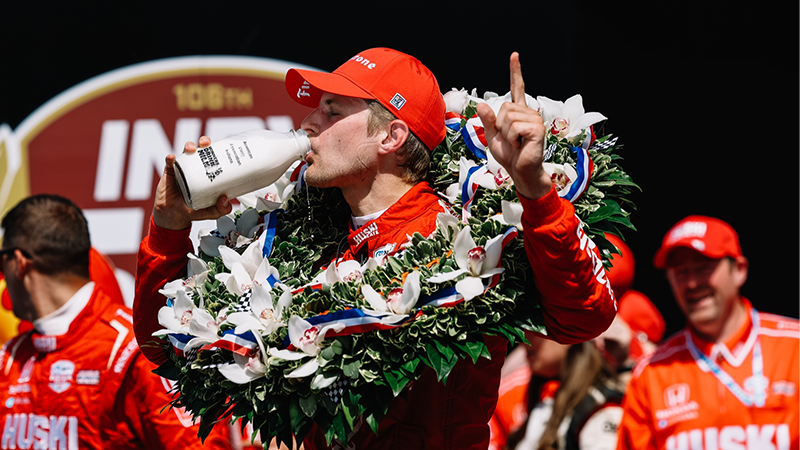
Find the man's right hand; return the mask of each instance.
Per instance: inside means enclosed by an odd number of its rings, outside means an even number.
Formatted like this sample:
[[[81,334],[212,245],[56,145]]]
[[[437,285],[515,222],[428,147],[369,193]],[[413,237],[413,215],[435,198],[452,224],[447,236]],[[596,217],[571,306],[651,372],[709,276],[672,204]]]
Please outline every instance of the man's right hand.
[[[155,225],[161,228],[171,230],[179,230],[189,228],[192,222],[198,220],[216,219],[231,212],[233,208],[226,195],[221,196],[215,205],[199,210],[194,210],[188,207],[184,201],[182,194],[175,180],[174,169],[175,155],[169,154],[165,158],[166,163],[164,172],[158,184],[152,218]],[[198,147],[194,142],[188,141],[184,147],[184,153],[194,153]],[[211,145],[210,138],[203,136],[197,141],[201,148]]]

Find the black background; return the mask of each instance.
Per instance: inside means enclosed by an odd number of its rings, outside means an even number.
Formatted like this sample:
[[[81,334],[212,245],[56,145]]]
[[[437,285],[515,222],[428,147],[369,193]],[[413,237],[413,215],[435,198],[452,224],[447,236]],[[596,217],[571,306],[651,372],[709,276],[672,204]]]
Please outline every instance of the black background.
[[[432,69],[444,91],[454,87],[502,93],[508,92],[508,55],[520,51],[528,94],[562,100],[581,93],[586,111],[597,111],[608,117],[599,132],[620,136],[625,169],[643,189],[632,197],[638,207],[631,217],[638,230],[625,235],[637,258],[636,288],[650,296],[666,317],[669,333],[684,325],[662,273],[652,268],[651,260],[667,228],[688,214],[706,214],[725,219],[739,231],[744,252],[751,262],[750,276],[742,292],[761,310],[798,317],[799,288],[798,157],[798,6],[796,2],[627,2],[560,1],[428,3],[375,2],[360,10],[302,2],[110,2],[8,3],[0,7],[0,122],[14,127],[50,98],[89,78],[130,64],[183,55],[246,55],[279,59],[331,70],[362,49],[384,45],[412,54]]]

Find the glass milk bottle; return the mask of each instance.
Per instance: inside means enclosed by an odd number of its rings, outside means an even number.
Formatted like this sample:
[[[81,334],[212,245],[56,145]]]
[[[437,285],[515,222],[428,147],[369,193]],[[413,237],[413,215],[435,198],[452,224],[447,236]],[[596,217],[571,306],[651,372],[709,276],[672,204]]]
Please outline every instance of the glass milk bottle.
[[[303,130],[280,132],[268,130],[250,130],[212,143],[209,147],[199,148],[195,153],[178,155],[174,165],[176,181],[187,205],[193,209],[201,209],[215,204],[220,195],[224,194],[230,199],[272,185],[295,162],[303,159],[311,147],[307,135]]]

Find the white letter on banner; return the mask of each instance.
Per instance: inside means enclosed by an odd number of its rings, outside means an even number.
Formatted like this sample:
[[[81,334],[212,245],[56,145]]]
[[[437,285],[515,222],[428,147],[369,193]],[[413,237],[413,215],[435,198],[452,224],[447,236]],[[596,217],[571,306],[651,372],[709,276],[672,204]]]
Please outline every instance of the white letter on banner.
[[[134,122],[129,159],[125,196],[126,200],[144,200],[150,198],[153,187],[153,177],[154,173],[162,174],[165,156],[171,152],[171,145],[158,120],[154,119],[142,119]]]
[[[123,120],[111,120],[103,122],[94,190],[94,200],[99,201],[116,201],[120,199],[124,167],[124,160],[126,152],[129,127],[128,122]]]
[[[159,121],[155,119],[141,119],[134,122],[129,160],[125,198],[129,200],[146,200],[152,195],[153,175],[161,176],[164,168],[164,159],[168,153],[177,154],[181,152],[185,142],[190,140],[196,142],[199,137],[201,121],[193,117],[177,120],[174,144],[169,141]]]

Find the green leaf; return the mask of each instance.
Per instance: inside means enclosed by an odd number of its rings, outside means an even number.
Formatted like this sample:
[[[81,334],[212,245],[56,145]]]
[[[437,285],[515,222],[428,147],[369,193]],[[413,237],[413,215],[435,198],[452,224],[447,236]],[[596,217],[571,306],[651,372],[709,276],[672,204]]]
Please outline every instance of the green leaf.
[[[299,399],[299,405],[303,413],[308,417],[313,418],[317,410],[317,404],[316,395],[312,394],[306,397],[300,396]]]
[[[482,357],[490,358],[490,353],[486,344],[482,341],[469,341],[464,344],[466,351],[471,358],[473,363],[477,363],[478,359]]]
[[[354,361],[342,365],[342,371],[345,377],[353,379],[358,378],[359,372],[361,365],[361,360],[354,360]]]
[[[415,358],[410,360],[404,364],[400,367],[401,371],[408,375],[413,375],[416,371],[420,363],[420,359]]]
[[[384,372],[384,378],[386,379],[387,383],[392,390],[392,393],[395,397],[398,396],[411,380],[410,378],[406,376],[403,372],[398,371],[396,372]]]

